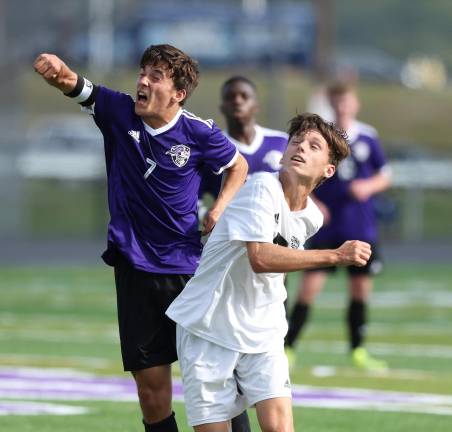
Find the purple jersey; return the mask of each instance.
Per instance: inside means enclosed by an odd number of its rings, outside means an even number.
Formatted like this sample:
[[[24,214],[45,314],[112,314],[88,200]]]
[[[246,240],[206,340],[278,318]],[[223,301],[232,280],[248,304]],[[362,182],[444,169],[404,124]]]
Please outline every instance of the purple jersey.
[[[256,134],[254,140],[250,145],[244,144],[234,139],[225,133],[229,140],[234,143],[239,151],[244,157],[248,163],[248,174],[250,175],[256,172],[274,172],[280,170],[280,162],[287,145],[288,137],[286,133],[280,131],[269,129],[256,125],[255,128]]]
[[[377,242],[377,225],[373,202],[372,198],[364,202],[357,201],[348,193],[351,180],[368,178],[377,173],[383,168],[386,162],[376,131],[371,126],[356,121],[348,132],[351,149],[351,155],[340,164],[335,175],[320,186],[314,191],[314,195],[328,207],[331,217],[329,224],[325,224],[313,238],[313,243],[341,243],[347,240],[355,239],[370,242]]]
[[[108,229],[108,248],[103,257],[107,264],[114,265],[116,252],[122,253],[136,269],[154,273],[193,274],[197,267],[202,248],[198,228],[197,201],[202,169],[207,166],[212,172],[219,174],[234,162],[238,153],[233,144],[228,141],[217,126],[210,120],[205,121],[186,111],[181,109],[172,121],[161,128],[153,129],[134,113],[134,100],[128,95],[113,91],[99,86],[94,105],[94,119],[104,137],[108,185],[108,199],[111,220]]]
[[[258,172],[274,172],[280,170],[280,162],[283,154],[287,146],[288,136],[285,132],[269,129],[256,125],[255,128],[256,134],[252,143],[248,145],[240,142],[231,137],[225,132],[226,137],[233,143],[248,163],[248,175]],[[221,186],[221,177],[211,175],[209,172],[204,172],[201,190],[201,194],[205,192],[212,194],[213,196],[217,196]]]

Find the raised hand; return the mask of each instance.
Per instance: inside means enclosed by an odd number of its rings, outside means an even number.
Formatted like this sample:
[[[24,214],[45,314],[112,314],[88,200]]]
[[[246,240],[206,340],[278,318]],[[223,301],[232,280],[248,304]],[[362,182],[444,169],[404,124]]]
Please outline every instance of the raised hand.
[[[43,53],[38,56],[34,62],[33,66],[36,72],[43,77],[48,84],[59,89],[65,93],[69,92],[75,88],[77,81],[77,74],[70,69],[58,56],[51,54]]]

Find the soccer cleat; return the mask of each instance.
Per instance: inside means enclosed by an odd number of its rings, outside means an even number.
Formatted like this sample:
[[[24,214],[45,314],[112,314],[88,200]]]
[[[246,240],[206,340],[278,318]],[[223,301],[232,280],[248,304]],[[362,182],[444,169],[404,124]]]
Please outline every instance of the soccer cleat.
[[[388,367],[386,362],[381,360],[376,359],[371,356],[366,349],[362,347],[359,347],[352,350],[352,361],[355,367],[362,369],[374,371],[382,371],[387,369]]]
[[[296,354],[295,350],[291,347],[289,346],[287,346],[284,348],[286,356],[288,360],[289,370],[293,370],[295,368],[296,360]]]

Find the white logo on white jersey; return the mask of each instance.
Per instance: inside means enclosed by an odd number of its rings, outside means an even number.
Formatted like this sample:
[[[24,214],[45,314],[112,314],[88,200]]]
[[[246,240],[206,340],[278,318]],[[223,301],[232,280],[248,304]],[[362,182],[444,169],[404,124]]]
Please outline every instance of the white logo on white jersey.
[[[171,149],[164,154],[170,154],[173,161],[178,167],[182,167],[186,164],[189,159],[190,155],[190,148],[187,146],[182,144],[178,144],[171,147]]]
[[[300,241],[297,237],[293,236],[291,236],[290,243],[290,247],[293,249],[299,249],[300,245]]]
[[[140,131],[129,130],[128,133],[136,142],[136,143],[140,143]]]

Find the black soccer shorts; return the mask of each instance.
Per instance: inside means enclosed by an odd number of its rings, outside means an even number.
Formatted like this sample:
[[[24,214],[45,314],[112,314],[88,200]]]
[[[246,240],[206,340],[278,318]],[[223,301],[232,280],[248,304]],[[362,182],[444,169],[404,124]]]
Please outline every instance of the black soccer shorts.
[[[169,304],[179,295],[192,275],[158,274],[135,270],[124,257],[119,256],[115,264],[115,278],[117,297],[117,306],[121,352],[125,371],[136,371],[160,365],[170,364],[177,360],[175,323],[166,316],[165,312]]]

